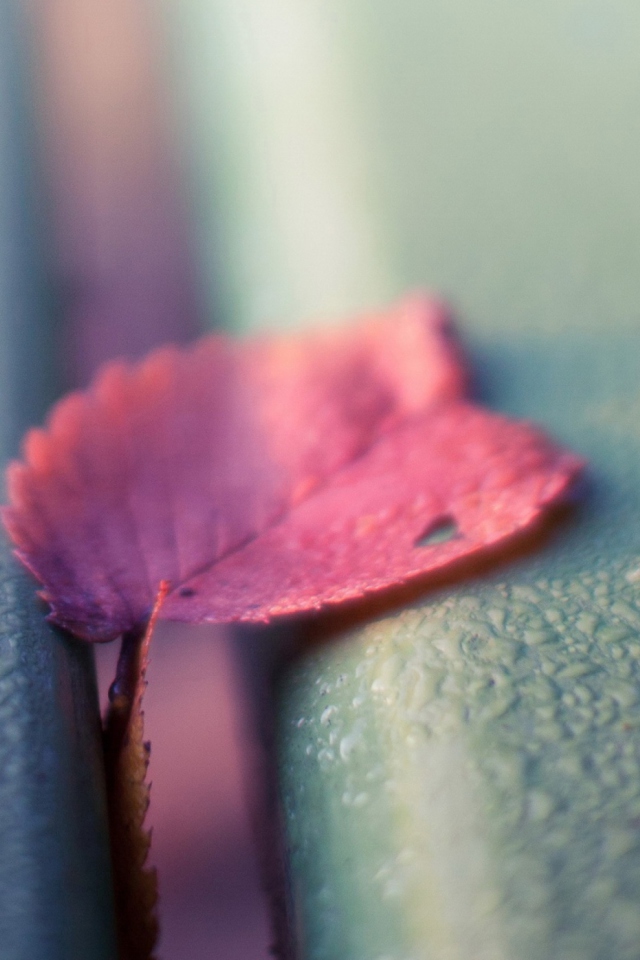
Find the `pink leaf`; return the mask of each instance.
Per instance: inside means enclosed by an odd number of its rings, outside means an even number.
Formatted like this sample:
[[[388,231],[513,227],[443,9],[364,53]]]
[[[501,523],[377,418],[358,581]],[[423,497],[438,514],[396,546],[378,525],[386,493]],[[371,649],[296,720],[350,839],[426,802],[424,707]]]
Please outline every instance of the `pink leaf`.
[[[581,460],[557,447],[535,428],[487,412],[463,400],[468,379],[443,306],[418,298],[347,329],[242,341],[212,335],[186,351],[166,347],[135,367],[117,363],[106,368],[89,391],[70,395],[55,407],[46,428],[26,435],[23,463],[11,464],[8,477],[10,501],[3,518],[21,558],[41,582],[54,621],[86,640],[109,640],[146,622],[161,580],[173,587],[160,613],[163,618],[191,621],[261,621],[351,599],[427,574],[501,542],[534,523],[549,504],[565,493],[581,466]]]

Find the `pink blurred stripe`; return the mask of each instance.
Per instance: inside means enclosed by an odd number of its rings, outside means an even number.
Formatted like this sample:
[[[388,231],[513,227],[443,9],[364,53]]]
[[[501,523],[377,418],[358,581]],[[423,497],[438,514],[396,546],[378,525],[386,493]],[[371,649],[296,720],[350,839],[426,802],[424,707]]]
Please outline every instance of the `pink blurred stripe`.
[[[101,362],[115,355],[137,357],[159,342],[185,340],[197,332],[200,321],[193,264],[187,196],[181,177],[179,151],[172,123],[172,103],[162,84],[162,39],[148,3],[138,0],[32,0],[36,101],[41,131],[40,156],[47,192],[51,272],[59,293],[64,329],[63,349],[68,383],[85,382]]]

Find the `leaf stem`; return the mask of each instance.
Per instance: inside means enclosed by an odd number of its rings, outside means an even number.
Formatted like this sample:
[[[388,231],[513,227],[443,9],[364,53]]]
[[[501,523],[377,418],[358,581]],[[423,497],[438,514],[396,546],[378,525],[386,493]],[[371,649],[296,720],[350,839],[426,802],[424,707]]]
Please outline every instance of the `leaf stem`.
[[[146,867],[151,841],[150,832],[144,829],[144,822],[149,803],[149,787],[146,780],[151,745],[144,741],[144,715],[142,711],[142,700],[145,688],[149,645],[161,605],[169,590],[169,584],[162,582],[148,623],[123,634],[115,678],[109,691],[109,704],[105,719],[103,738],[119,956],[119,960],[152,960],[158,935],[157,904],[157,878],[155,868]]]
[[[149,744],[143,742],[143,719],[139,707],[140,696],[137,690],[144,682],[146,629],[142,628],[123,635],[115,679],[109,691],[109,704],[105,720],[103,736],[118,946],[119,960],[150,960],[158,936],[158,924],[155,912],[157,897],[157,883],[154,869],[145,868],[150,846],[150,834],[142,828],[149,801],[149,788],[145,782],[150,750]]]

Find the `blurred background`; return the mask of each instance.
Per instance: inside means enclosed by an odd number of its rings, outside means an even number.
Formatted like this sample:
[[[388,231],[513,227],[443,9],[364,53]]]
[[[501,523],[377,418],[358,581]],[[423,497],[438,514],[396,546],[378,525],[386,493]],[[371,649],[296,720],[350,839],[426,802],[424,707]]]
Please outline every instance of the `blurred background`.
[[[556,329],[595,329],[605,314],[618,329],[635,329],[640,299],[640,238],[634,209],[640,165],[639,80],[640,7],[624,0],[542,0],[538,2],[443,0],[153,0],[1,0],[19,12],[28,48],[30,156],[38,176],[34,202],[54,317],[57,391],[86,384],[100,364],[114,356],[138,357],[161,341],[185,342],[210,326],[244,331],[351,313],[388,301],[414,286],[434,288],[451,298],[475,335],[490,336],[506,324],[550,336]],[[162,934],[160,954],[171,959],[267,957],[270,937],[252,844],[247,802],[247,718],[229,636],[221,631],[162,629],[156,637],[145,708],[151,751],[153,858],[160,871]],[[103,703],[113,671],[115,650],[97,651]]]

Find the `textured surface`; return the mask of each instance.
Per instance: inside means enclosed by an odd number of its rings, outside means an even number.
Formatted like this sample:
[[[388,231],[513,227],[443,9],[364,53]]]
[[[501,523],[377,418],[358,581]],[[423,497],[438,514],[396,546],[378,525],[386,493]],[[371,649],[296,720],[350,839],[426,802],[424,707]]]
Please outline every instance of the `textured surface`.
[[[389,615],[361,629],[344,632],[322,651],[304,658],[287,679],[282,719],[283,769],[294,875],[302,877],[300,906],[305,956],[316,958],[438,957],[483,958],[635,958],[639,955],[640,841],[640,543],[636,476],[640,465],[637,376],[632,340],[564,339],[549,357],[544,342],[524,337],[485,350],[485,371],[490,382],[502,384],[503,403],[519,413],[545,412],[548,421],[592,460],[591,478],[585,502],[544,549],[476,579],[439,591],[395,616]]]
[[[3,960],[68,960],[79,956],[88,960],[112,960],[114,955],[109,864],[95,684],[91,652],[67,640],[44,623],[42,612],[34,597],[32,581],[17,567],[4,541],[0,546],[0,947]],[[28,424],[40,416],[50,400],[54,375],[48,325],[52,318],[45,306],[29,185],[29,168],[23,153],[27,111],[21,97],[20,37],[13,15],[19,6],[2,0],[0,7],[0,349],[0,401],[1,459],[15,452],[16,441]]]

